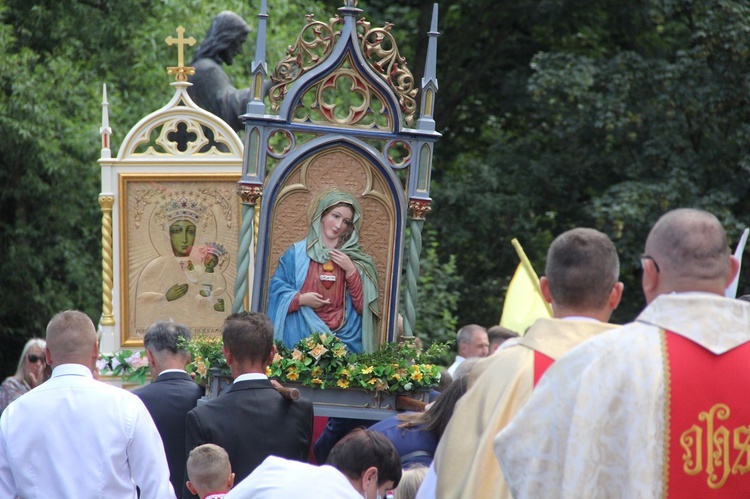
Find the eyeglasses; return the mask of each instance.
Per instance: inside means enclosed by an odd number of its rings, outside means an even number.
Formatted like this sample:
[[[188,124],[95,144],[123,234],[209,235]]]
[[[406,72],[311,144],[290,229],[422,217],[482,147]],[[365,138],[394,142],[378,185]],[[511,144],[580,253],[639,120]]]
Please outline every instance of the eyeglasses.
[[[646,254],[644,254],[640,256],[641,265],[644,269],[645,267],[645,260],[650,260],[652,261],[657,272],[658,273],[660,272],[660,268],[658,264],[655,259],[651,256]]]
[[[43,356],[39,356],[34,354],[27,354],[27,358],[29,362],[34,363],[36,363],[40,361],[45,364],[45,359]]]

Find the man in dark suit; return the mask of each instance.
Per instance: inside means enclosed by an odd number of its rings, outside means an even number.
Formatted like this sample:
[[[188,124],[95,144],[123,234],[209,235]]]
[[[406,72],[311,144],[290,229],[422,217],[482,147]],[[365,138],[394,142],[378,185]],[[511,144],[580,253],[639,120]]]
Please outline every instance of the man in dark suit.
[[[247,476],[270,455],[306,462],[310,451],[313,427],[313,411],[311,402],[305,399],[287,400],[279,394],[265,375],[266,368],[272,361],[277,351],[273,341],[273,326],[266,316],[258,313],[242,312],[228,316],[223,327],[223,352],[234,379],[233,385],[217,398],[198,406],[188,413],[186,423],[186,451],[189,452],[198,445],[212,443],[222,447],[227,451],[237,483]],[[195,497],[183,486],[183,498]]]
[[[187,413],[196,406],[198,399],[203,395],[203,391],[191,378],[185,370],[185,366],[190,360],[190,354],[181,344],[181,340],[189,341],[191,337],[189,329],[182,325],[166,322],[157,322],[148,329],[144,337],[144,343],[153,382],[133,392],[141,399],[151,415],[162,439],[170,472],[170,480],[176,492],[182,490],[186,464],[185,441],[185,418]]]

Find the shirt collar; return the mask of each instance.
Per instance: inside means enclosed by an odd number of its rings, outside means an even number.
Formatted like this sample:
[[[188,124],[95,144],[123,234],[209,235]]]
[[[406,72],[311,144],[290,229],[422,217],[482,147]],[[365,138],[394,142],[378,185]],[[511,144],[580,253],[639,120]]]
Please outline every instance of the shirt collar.
[[[234,384],[241,381],[260,380],[266,380],[268,379],[266,375],[261,373],[247,373],[239,375],[236,379],[235,377]]]
[[[165,369],[159,373],[159,376],[166,373],[183,373],[187,374],[187,371],[186,371],[182,369]]]
[[[93,374],[89,368],[81,364],[73,363],[68,364],[62,364],[57,366],[53,369],[51,377],[53,378],[61,376],[66,376],[71,375],[87,377],[93,380]]]
[[[597,322],[601,322],[599,320],[591,317],[581,316],[569,316],[561,319],[561,320],[572,321]]]

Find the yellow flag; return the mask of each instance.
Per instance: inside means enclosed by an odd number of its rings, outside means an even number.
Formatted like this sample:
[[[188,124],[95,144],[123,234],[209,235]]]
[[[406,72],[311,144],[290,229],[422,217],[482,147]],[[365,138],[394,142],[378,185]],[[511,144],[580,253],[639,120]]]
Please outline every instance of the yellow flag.
[[[504,302],[500,325],[523,335],[528,327],[532,325],[538,318],[547,317],[552,317],[552,310],[550,304],[545,301],[542,295],[538,277],[531,263],[518,242],[515,238],[511,241],[521,261],[518,266],[510,282]]]

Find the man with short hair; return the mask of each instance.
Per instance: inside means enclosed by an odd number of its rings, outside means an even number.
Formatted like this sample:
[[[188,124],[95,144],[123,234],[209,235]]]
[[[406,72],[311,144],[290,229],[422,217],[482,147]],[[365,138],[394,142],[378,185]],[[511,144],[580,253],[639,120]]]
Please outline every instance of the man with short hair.
[[[615,333],[606,333],[580,346],[550,367],[526,407],[495,440],[495,449],[514,497],[746,497],[750,486],[747,439],[750,405],[744,388],[750,383],[750,303],[723,297],[738,270],[738,262],[731,254],[723,227],[711,213],[694,209],[678,209],[663,215],[649,232],[641,262],[643,267],[642,286],[648,305],[635,321]]]
[[[448,373],[453,376],[457,368],[464,360],[474,357],[486,357],[489,353],[489,341],[486,329],[484,327],[474,324],[469,324],[458,330],[457,337],[457,347],[458,353],[454,362],[448,369]]]
[[[311,402],[305,399],[287,400],[277,392],[265,374],[267,365],[271,364],[276,352],[272,324],[266,316],[260,313],[240,312],[230,316],[225,320],[223,328],[223,352],[234,380],[233,384],[220,397],[199,405],[188,413],[186,424],[186,453],[203,443],[212,443],[223,447],[227,452],[238,481],[244,479],[269,455],[304,461],[308,459],[311,444],[313,427],[313,411]],[[183,498],[194,497],[185,487],[183,491]]]
[[[57,497],[114,498],[135,498],[140,487],[140,498],[174,499],[163,446],[157,430],[148,412],[140,399],[128,391],[94,380],[93,373],[98,354],[96,329],[87,315],[77,311],[64,311],[54,316],[47,326],[45,355],[48,363],[53,369],[51,378],[10,405],[0,417],[0,497],[49,498]]]
[[[548,250],[545,275],[539,279],[542,295],[551,305],[555,317],[538,319],[519,340],[518,344],[508,347],[481,361],[473,368],[469,377],[469,390],[458,402],[436,452],[434,467],[437,474],[437,496],[443,498],[485,498],[510,497],[492,448],[494,437],[529,399],[534,386],[549,365],[575,346],[613,327],[606,323],[620,302],[623,286],[619,281],[619,260],[614,244],[606,235],[593,229],[578,228],[563,233],[555,239]]]
[[[189,479],[186,483],[187,488],[201,499],[224,499],[234,483],[235,475],[232,471],[228,455],[224,449],[214,444],[204,444],[197,447],[190,452],[186,465],[186,471]]]
[[[170,472],[170,480],[176,492],[182,490],[186,459],[185,446],[185,421],[187,413],[194,408],[204,392],[192,379],[185,369],[191,357],[184,344],[191,340],[191,333],[186,326],[170,322],[157,322],[148,328],[143,340],[153,382],[133,392],[142,400],[152,417],[161,437],[165,449]]]
[[[397,451],[390,440],[381,433],[360,428],[354,430],[337,443],[332,450],[326,466],[318,466],[286,460],[273,456],[268,457],[253,473],[240,483],[227,495],[225,499],[274,499],[278,498],[315,499],[326,497],[341,499],[373,499],[385,497],[387,491],[397,487],[402,475],[401,462]]]
[[[506,345],[502,348],[506,348],[517,342],[520,336],[518,333],[509,329],[499,325],[496,325],[489,328],[487,331],[489,342],[489,355],[491,355],[501,347],[501,345]],[[513,340],[512,342],[506,343],[509,340]]]

